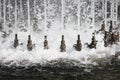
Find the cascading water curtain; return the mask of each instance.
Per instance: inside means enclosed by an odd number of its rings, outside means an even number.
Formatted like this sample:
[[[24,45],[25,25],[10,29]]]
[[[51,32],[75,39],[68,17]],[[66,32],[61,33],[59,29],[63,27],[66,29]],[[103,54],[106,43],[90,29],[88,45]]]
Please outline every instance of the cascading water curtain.
[[[29,30],[28,29],[29,33],[30,34],[32,30],[31,31],[30,20],[30,2],[31,1],[27,0],[27,4],[28,12],[28,28]]]
[[[82,26],[93,26],[94,28],[95,24],[101,24],[101,21],[105,20],[105,24],[107,27],[107,23],[111,20],[113,20],[114,27],[115,26],[117,26],[117,24],[120,24],[118,21],[119,18],[118,18],[120,14],[119,15],[118,9],[119,11],[120,1],[118,0],[75,0],[77,1],[71,0],[60,0],[59,3],[60,4],[58,7],[58,3],[56,1],[48,0],[19,0],[0,0],[0,19],[3,20],[1,23],[3,26],[3,30],[6,31],[7,31],[8,27],[7,23],[10,23],[14,28],[15,33],[17,33],[19,28],[21,25],[25,27],[27,26],[26,30],[27,29],[29,33],[31,33],[33,26],[32,28],[31,22],[34,21],[34,25],[35,24],[42,28],[46,33],[49,28],[53,28],[48,25],[52,26],[52,22],[51,24],[50,22],[57,17],[54,9],[58,9],[59,7],[60,11],[56,14],[59,15],[59,19],[57,20],[61,20],[60,24],[61,30],[62,32],[64,28],[65,29],[66,26],[68,27],[71,23],[69,23],[68,19],[71,19],[70,17],[73,16],[77,16],[73,18],[72,19],[74,20],[70,20],[76,22],[77,27],[78,31]],[[101,12],[99,12],[98,7],[101,7],[102,4]],[[66,21],[67,23],[67,20],[69,25],[66,25]],[[72,13],[73,10],[76,13]],[[52,6],[52,8],[48,8],[51,6]],[[75,7],[76,5],[76,8],[74,9],[73,7]],[[31,13],[32,11],[33,9],[33,13]],[[54,16],[52,15],[50,14],[54,14]],[[68,5],[70,6],[65,6]],[[78,10],[74,10],[76,9]],[[97,16],[97,20],[96,18]],[[75,3],[76,2],[78,3]]]
[[[2,13],[1,6],[1,0],[0,1],[0,20],[1,18],[1,11]]]
[[[4,0],[3,4],[4,8],[3,10],[4,12],[4,28],[3,28],[5,32],[6,30],[6,0]]]
[[[62,32],[64,28],[65,28],[64,23],[64,11],[65,13],[64,8],[64,0],[61,0],[61,8],[62,6],[61,15],[61,21],[62,27],[61,25]]]
[[[45,11],[44,16],[45,17],[44,21],[45,19],[44,23],[45,27],[44,25],[45,33],[46,35],[47,27],[47,2],[48,1],[44,0],[44,13]]]
[[[18,25],[17,13],[17,0],[15,0],[15,24],[14,29],[15,27],[15,33],[19,32],[18,31],[18,28],[17,23]]]
[[[78,31],[80,28],[80,9],[81,11],[80,6],[80,0],[78,0],[78,14],[77,12],[78,16],[78,21],[77,19],[78,23]]]

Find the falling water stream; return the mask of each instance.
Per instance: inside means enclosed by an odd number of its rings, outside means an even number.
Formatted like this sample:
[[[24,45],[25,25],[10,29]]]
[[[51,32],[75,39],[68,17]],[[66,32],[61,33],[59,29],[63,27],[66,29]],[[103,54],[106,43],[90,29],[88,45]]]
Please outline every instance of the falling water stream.
[[[81,11],[80,6],[80,0],[78,0],[78,31],[80,27],[80,9]]]
[[[8,17],[9,23],[11,18],[10,11],[11,13],[10,7],[11,9],[11,4],[10,0],[8,2],[9,8],[8,12],[9,10],[9,19]]]
[[[30,21],[30,1],[28,0],[27,2],[28,14],[28,26],[29,34],[31,34],[31,30]]]
[[[92,6],[91,4],[92,8],[91,7],[92,11],[92,23],[94,24],[92,24],[94,28],[95,24],[95,0],[92,0]]]
[[[64,0],[61,0],[62,9],[61,12],[62,10],[61,15],[61,21],[62,27],[61,25],[62,32],[65,27],[64,22]]]
[[[36,15],[36,0],[34,0],[34,18]]]
[[[1,0],[0,1],[0,20],[1,18]]]
[[[17,13],[17,0],[15,0],[15,24],[14,29],[15,27],[15,32],[16,34],[18,30],[17,26],[18,28],[17,23],[18,25]]]
[[[45,27],[44,25],[45,33],[46,35],[47,31],[47,4],[46,0],[44,0],[44,7],[45,5],[44,10],[45,13],[44,14],[45,19],[43,20],[45,20],[44,23]]]
[[[22,20],[23,13],[22,2],[22,0],[20,0],[20,9],[21,15],[20,16],[22,17],[20,17]]]
[[[6,31],[6,0],[4,0],[4,5],[3,3],[4,7],[4,11],[3,9],[4,13],[4,31]]]

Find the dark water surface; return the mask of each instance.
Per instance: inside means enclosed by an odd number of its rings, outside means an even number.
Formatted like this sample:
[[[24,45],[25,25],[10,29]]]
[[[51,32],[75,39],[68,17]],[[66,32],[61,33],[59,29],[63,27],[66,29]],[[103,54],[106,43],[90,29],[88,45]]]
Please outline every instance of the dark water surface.
[[[10,67],[4,65],[0,65],[0,80],[120,80],[120,61],[115,61],[104,64],[106,65],[101,65],[99,64],[98,66],[94,66],[90,64],[88,65],[79,64],[78,62],[72,61],[51,61],[44,65],[38,64],[32,65],[25,67],[21,66],[17,67],[14,65],[13,65]]]

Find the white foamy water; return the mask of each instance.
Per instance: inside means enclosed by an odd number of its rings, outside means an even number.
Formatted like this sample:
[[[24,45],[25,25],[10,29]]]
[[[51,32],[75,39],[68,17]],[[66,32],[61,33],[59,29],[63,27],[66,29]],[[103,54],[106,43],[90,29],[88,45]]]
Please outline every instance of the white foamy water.
[[[96,34],[96,40],[98,40],[97,47],[97,49],[90,49],[88,48],[83,44],[87,43],[91,43],[92,33],[96,29],[86,29],[88,28],[79,31],[70,29],[63,30],[65,31],[57,30],[59,31],[54,30],[50,30],[47,32],[49,48],[51,49],[45,50],[43,49],[44,33],[45,32],[37,33],[33,32],[31,36],[32,42],[35,46],[33,50],[32,51],[28,51],[26,46],[27,44],[28,35],[30,35],[26,32],[18,32],[18,36],[19,42],[20,45],[15,49],[13,46],[14,37],[14,33],[13,33],[8,37],[4,39],[5,38],[1,38],[0,41],[0,60],[3,62],[14,61],[12,62],[19,61],[27,60],[33,63],[40,63],[46,61],[56,60],[60,58],[76,60],[82,62],[80,63],[88,64],[90,63],[95,64],[94,61],[94,60],[104,58],[115,54],[116,51],[119,51],[120,45],[120,44],[111,46],[105,48],[104,46],[103,37],[105,35],[101,34]],[[82,50],[80,52],[75,50],[73,47],[73,44],[76,44],[78,34],[80,34],[80,36],[82,44]],[[63,34],[65,37],[66,48],[68,50],[65,52],[60,52],[61,35]],[[0,33],[1,35],[3,34],[1,33]],[[24,45],[21,45],[22,44]]]

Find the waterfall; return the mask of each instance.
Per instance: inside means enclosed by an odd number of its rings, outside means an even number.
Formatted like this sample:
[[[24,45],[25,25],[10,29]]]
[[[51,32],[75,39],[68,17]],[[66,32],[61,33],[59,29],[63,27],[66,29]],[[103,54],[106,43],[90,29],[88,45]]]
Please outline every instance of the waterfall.
[[[3,7],[4,5],[4,10],[3,8],[4,14],[4,31],[6,31],[6,0],[4,0]]]
[[[43,21],[44,21],[44,31],[47,31],[48,22],[46,22],[50,19],[47,19],[48,14],[47,10],[49,11],[50,7],[49,9],[47,5],[50,3],[46,2],[49,0],[43,0],[38,2],[43,2],[41,1],[45,2],[41,4],[42,3],[37,3],[37,0],[34,0],[32,5],[33,6],[30,6],[30,2],[33,0],[25,0],[25,4],[24,5],[24,0],[0,0],[0,19],[4,21],[2,21],[3,23],[3,30],[6,31],[7,29],[7,21],[8,23],[7,19],[9,19],[9,23],[12,23],[12,21],[14,21],[13,24],[14,30],[16,33],[18,29],[19,18],[18,17],[18,6],[20,9],[20,14],[19,12],[20,16],[20,21],[24,21],[23,16],[24,16],[24,12],[28,14],[25,18],[26,19],[27,17],[27,22],[26,21],[20,24],[24,24],[25,22],[25,27],[27,23],[28,30],[28,31],[32,30],[31,25],[32,19],[34,22],[34,17],[36,17],[36,14],[40,16],[42,16],[42,18],[40,19],[42,19],[44,14],[44,19],[38,21],[42,21],[40,23]],[[111,5],[110,10],[111,8],[111,11],[107,10],[109,11],[107,12],[108,11],[106,10],[110,8],[107,8],[107,4],[108,0],[101,0],[101,1],[95,0],[88,0],[91,1],[91,5],[88,1],[78,0],[74,1],[77,2],[75,5],[77,8],[78,9],[76,13],[77,13],[77,17],[76,14],[75,15],[76,16],[75,19],[77,19],[76,24],[77,22],[77,27],[75,27],[79,30],[81,28],[80,26],[82,25],[81,21],[87,19],[83,25],[84,25],[88,26],[86,25],[87,21],[89,23],[90,21],[88,20],[91,20],[91,25],[89,25],[95,27],[95,15],[96,15],[98,19],[99,15],[102,16],[101,14],[102,14],[103,13],[100,13],[100,14],[95,14],[95,9],[97,13],[97,8],[94,8],[98,6],[94,4],[98,4],[102,1],[103,3],[104,7],[103,5],[102,10],[101,12],[104,12],[103,15],[104,13],[104,19],[106,27],[107,27],[108,18],[107,17],[107,13],[109,12],[111,12],[111,17],[110,21],[112,18],[113,22],[113,25],[118,25],[116,24],[120,22],[117,22],[118,16],[118,3],[119,5],[118,1],[120,0],[111,0],[109,1],[113,4],[109,4]],[[62,32],[67,25],[65,24],[65,20],[68,19],[66,15],[68,15],[64,12],[67,11],[69,14],[70,12],[70,16],[75,16],[73,15],[71,15],[72,11],[70,10],[73,5],[74,7],[74,4],[68,3],[68,1],[65,2],[65,0],[61,0],[59,6],[58,3],[51,3],[58,6],[60,10],[58,14],[59,15],[60,15],[61,30]],[[86,13],[91,7],[91,14]],[[31,11],[30,9],[34,10],[33,11],[33,13],[31,16],[30,11]],[[39,10],[41,9],[41,14],[41,15],[37,13],[37,11],[37,9],[39,13],[40,12]],[[67,4],[71,4],[70,7],[65,7],[68,5]],[[82,7],[82,5],[87,7],[86,8],[84,11],[84,7]],[[56,12],[52,11],[51,12],[55,13],[55,16],[53,17],[56,17]],[[38,7],[37,7],[36,4],[39,5],[43,5]],[[44,11],[45,12],[42,12],[42,8],[44,8]],[[36,22],[36,25],[40,24],[39,23]],[[7,2],[8,4],[9,7],[7,7]],[[99,21],[101,19],[100,17]],[[25,10],[26,10],[28,11],[24,11]],[[82,11],[83,13],[80,12]],[[44,7],[42,6],[44,5]],[[40,9],[38,9],[39,7]],[[67,10],[65,9],[67,8]],[[8,15],[7,13],[8,11]],[[100,21],[99,23],[101,23]],[[13,14],[15,15],[12,15]]]
[[[78,13],[77,11],[78,17],[78,31],[80,28],[80,0],[78,0]]]
[[[10,11],[11,7],[10,9],[11,5],[11,4],[10,0],[8,0],[9,8],[9,21],[10,23],[10,19],[11,13],[10,15],[11,9]]]
[[[105,23],[106,28],[107,26],[107,0],[105,0],[105,21],[104,19]]]
[[[62,10],[61,14],[62,12],[61,17],[62,20],[61,21],[62,26],[61,27],[63,28],[61,28],[63,32],[64,27],[65,29],[64,22],[64,0],[61,0],[61,4]]]
[[[22,2],[22,0],[20,0],[20,13],[21,13],[20,17],[22,20],[23,13]]]
[[[1,20],[1,11],[2,13],[1,8],[1,0],[0,1],[0,22]]]
[[[95,27],[95,0],[92,0],[92,21],[93,25],[91,26]]]
[[[29,0],[27,0],[28,13],[28,26],[29,34],[31,32],[30,21],[30,4]]]
[[[15,0],[15,32],[16,34],[18,30],[17,29],[17,0]]]
[[[116,17],[115,15],[116,24],[117,26],[117,21],[118,17],[117,19],[118,15],[118,1],[116,0]]]
[[[34,0],[34,18],[36,15],[36,0]]]
[[[44,24],[45,25],[44,28],[46,33],[47,27],[47,4],[46,0],[44,0],[44,13],[45,11],[44,16],[44,21],[45,19]]]
[[[116,26],[117,19],[116,14],[117,16],[117,10],[114,9],[118,9],[115,7],[117,7],[116,3],[117,5],[117,1],[116,0],[112,0],[112,2],[111,6],[112,4],[111,9],[111,14],[112,16],[111,17],[113,21],[113,25]],[[116,12],[115,13],[115,11],[116,11]]]
[[[114,0],[112,0],[112,5],[111,9],[112,13],[111,11],[112,15],[112,17],[111,15],[112,19],[114,19]],[[113,20],[113,21],[114,21],[115,20]]]
[[[114,24],[114,1],[112,0],[111,3],[111,19],[113,22],[113,26]]]

